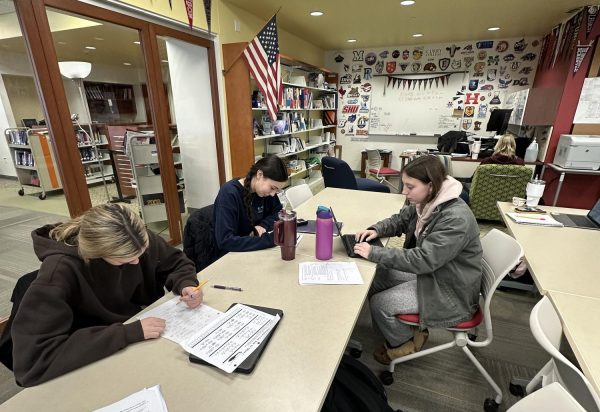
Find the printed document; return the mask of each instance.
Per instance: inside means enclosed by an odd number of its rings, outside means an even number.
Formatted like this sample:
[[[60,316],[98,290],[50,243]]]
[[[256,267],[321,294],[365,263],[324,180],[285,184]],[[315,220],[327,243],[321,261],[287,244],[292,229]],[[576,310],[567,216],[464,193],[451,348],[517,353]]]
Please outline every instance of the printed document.
[[[299,285],[330,284],[363,284],[363,280],[356,263],[352,262],[303,262],[299,264]]]
[[[563,224],[554,219],[553,217],[548,214],[536,214],[532,213],[528,214],[524,213],[523,214],[515,213],[505,213],[513,220],[519,224],[526,224],[544,226],[563,227]]]
[[[193,309],[189,308],[184,302],[177,304],[181,298],[177,296],[138,316],[139,320],[150,317],[157,317],[166,321],[166,327],[161,337],[168,339],[181,345],[190,339],[222,313],[219,311],[205,304]]]
[[[145,388],[115,403],[94,411],[95,412],[168,412],[168,410],[162,394],[160,390],[160,386],[158,385],[149,388]]]
[[[269,334],[281,318],[278,315],[274,316],[241,304],[236,304],[223,314],[214,320],[195,336],[182,345],[186,351],[207,362],[229,373],[233,372],[262,342]]]

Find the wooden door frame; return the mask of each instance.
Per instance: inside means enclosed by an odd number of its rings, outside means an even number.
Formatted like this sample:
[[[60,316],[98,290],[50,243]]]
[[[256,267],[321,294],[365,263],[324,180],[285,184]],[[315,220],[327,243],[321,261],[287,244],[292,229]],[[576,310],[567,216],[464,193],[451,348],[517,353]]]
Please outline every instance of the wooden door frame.
[[[158,49],[157,36],[167,36],[192,43],[208,49],[211,90],[219,180],[221,185],[225,179],[225,170],[217,80],[216,60],[213,41],[185,32],[106,9],[74,0],[14,0],[15,6],[29,55],[33,65],[34,78],[42,99],[42,105],[53,140],[68,207],[72,217],[79,215],[92,206],[75,139],[68,138],[73,132],[67,100],[58,65],[58,61],[46,13],[47,7],[130,28],[139,31],[144,60],[150,107],[156,139],[159,161],[170,235],[172,244],[180,244],[182,228],[169,128],[167,111],[168,107],[168,97],[164,91]]]

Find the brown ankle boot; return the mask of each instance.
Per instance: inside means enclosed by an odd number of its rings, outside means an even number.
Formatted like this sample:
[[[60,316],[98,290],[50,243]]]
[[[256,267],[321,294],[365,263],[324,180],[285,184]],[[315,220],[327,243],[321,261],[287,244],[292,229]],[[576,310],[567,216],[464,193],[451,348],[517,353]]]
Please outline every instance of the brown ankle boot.
[[[429,334],[428,330],[426,329],[422,331],[417,327],[414,332],[413,340],[415,348],[415,351],[419,352],[427,341]]]
[[[389,365],[392,360],[415,352],[415,346],[412,339],[395,348],[387,348],[385,352],[381,353],[374,353],[375,360],[384,365]]]

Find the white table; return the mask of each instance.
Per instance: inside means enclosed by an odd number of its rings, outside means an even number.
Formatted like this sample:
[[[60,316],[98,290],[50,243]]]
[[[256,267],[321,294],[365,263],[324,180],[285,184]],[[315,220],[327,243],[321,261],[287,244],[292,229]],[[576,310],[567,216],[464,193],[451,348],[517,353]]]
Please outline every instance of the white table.
[[[210,278],[209,286],[214,283],[241,287],[244,292],[224,291],[206,287],[205,303],[223,311],[236,302],[279,308],[284,311],[284,316],[253,373],[249,375],[227,374],[212,367],[190,364],[184,351],[173,342],[163,339],[134,344],[114,355],[36,387],[26,389],[0,406],[0,410],[23,411],[75,411],[90,410],[109,404],[143,388],[160,384],[168,407],[171,411],[192,410],[219,411],[319,411],[358,316],[374,274],[375,265],[365,260],[357,260],[365,285],[339,286],[298,286],[298,262],[314,260],[314,235],[304,234],[294,262],[281,261],[278,248],[248,253],[230,253],[202,272],[200,278]],[[300,216],[313,219],[317,204],[331,205],[349,230],[356,230],[397,212],[404,204],[404,196],[398,195],[327,188],[298,209]],[[335,260],[348,259],[337,238],[334,255]],[[157,304],[171,297],[170,293]]]
[[[555,291],[591,297],[600,298],[600,231],[576,228],[558,227],[546,227],[531,225],[517,224],[504,214],[513,211],[514,206],[506,202],[497,202],[500,213],[508,229],[513,236],[523,247],[529,269],[540,293],[545,294],[549,291]],[[540,206],[543,209],[553,212],[587,215],[588,210]]]

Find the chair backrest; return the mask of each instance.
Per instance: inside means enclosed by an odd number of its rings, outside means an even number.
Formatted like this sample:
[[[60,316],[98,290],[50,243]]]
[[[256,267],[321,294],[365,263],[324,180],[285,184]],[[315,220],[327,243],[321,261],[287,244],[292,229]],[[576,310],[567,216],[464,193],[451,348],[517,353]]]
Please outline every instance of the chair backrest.
[[[590,383],[580,370],[573,365],[559,350],[563,329],[558,315],[549,298],[545,295],[535,306],[532,311],[530,317],[530,326],[533,336],[543,349],[547,351],[552,357],[560,383],[588,412],[596,412],[600,411],[600,398],[595,392]]]
[[[512,197],[525,197],[526,188],[527,184],[531,178],[533,171],[527,167],[515,165],[507,165],[488,164],[478,166],[474,174],[472,185],[469,193],[470,199],[470,206],[476,218],[490,220],[502,220],[496,205],[496,201],[512,201]]]
[[[367,155],[367,166],[366,168],[368,172],[370,169],[374,169],[379,170],[382,166],[382,161],[379,150],[375,149],[366,149]]]
[[[485,325],[487,334],[485,342],[489,343],[493,339],[493,335],[490,308],[492,296],[497,287],[502,280],[519,262],[523,256],[523,250],[520,244],[513,238],[507,234],[497,229],[491,229],[481,240],[483,252],[482,259],[482,280],[480,290],[484,300],[484,313]]]
[[[585,412],[585,409],[573,398],[571,394],[558,383],[554,382],[528,395],[509,408],[506,412],[520,412],[543,411],[580,412]]]
[[[452,158],[451,155],[435,154],[435,155],[441,162],[444,166],[448,175],[453,176],[452,162]]]
[[[184,252],[188,258],[193,261],[198,272],[207,267],[217,259],[218,252],[214,235],[214,226],[213,205],[208,205],[191,213],[185,225],[183,240]]]
[[[345,161],[329,156],[325,156],[321,160],[323,178],[325,187],[330,187],[357,190],[357,184],[356,179],[349,165]]]
[[[289,188],[285,191],[285,195],[290,204],[293,210],[294,209],[303,203],[311,198],[313,194],[308,184],[302,184],[294,186]]]

